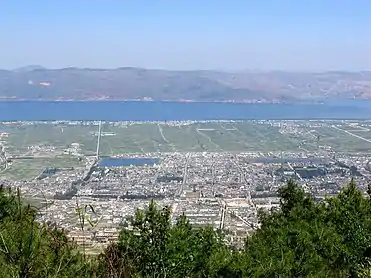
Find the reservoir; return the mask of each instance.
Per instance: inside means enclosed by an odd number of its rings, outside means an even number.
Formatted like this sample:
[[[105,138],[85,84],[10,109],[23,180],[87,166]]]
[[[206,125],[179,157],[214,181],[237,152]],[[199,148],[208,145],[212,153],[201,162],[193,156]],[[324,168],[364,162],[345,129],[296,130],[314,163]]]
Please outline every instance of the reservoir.
[[[154,165],[159,163],[160,159],[156,158],[103,158],[98,164],[99,167],[125,167],[133,165],[134,166]]]

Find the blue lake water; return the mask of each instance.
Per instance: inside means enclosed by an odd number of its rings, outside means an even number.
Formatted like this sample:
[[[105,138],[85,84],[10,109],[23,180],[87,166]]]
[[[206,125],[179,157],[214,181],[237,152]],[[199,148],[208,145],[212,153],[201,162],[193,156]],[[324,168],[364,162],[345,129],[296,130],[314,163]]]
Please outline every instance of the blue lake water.
[[[132,166],[130,165],[137,166],[152,165],[160,163],[158,158],[103,158],[98,164],[99,167],[113,167]]]
[[[0,121],[32,121],[55,120],[94,120],[117,121],[154,121],[189,120],[240,120],[293,119],[371,119],[371,101],[364,101],[348,100],[346,101],[339,101],[327,102],[323,104],[264,104],[230,103],[213,103],[202,102],[195,103],[165,102],[157,101],[149,102],[127,101],[33,101],[0,101]]]

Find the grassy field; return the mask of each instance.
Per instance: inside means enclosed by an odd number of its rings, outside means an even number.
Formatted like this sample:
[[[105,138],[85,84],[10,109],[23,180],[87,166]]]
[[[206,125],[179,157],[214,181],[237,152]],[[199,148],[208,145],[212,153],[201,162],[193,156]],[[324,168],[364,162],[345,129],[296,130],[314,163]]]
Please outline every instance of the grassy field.
[[[85,150],[90,151],[94,151],[96,147],[96,138],[91,134],[97,130],[96,126],[76,125],[78,126],[68,125],[70,126],[63,125],[41,124],[34,124],[32,125],[11,127],[7,129],[9,135],[6,141],[7,152],[12,154],[21,153],[26,153],[29,146],[33,146],[48,145],[55,146],[60,149],[65,149],[75,142],[83,142]]]
[[[230,152],[253,151],[281,151],[289,150],[298,151],[298,145],[301,138],[293,138],[280,134],[278,129],[268,125],[256,124],[251,122],[237,123],[221,123],[212,122],[208,123],[197,123],[189,125],[176,126],[172,126],[164,124],[138,124],[123,128],[108,126],[104,126],[104,132],[113,132],[116,136],[103,136],[101,139],[101,153],[104,155],[112,155],[122,153],[135,153],[172,152],[176,151],[183,152],[199,152],[203,151],[216,152],[225,151]]]
[[[126,126],[117,126],[110,124],[104,124],[102,129],[101,146],[100,151],[101,155],[114,155],[126,153],[147,153],[180,151],[181,152],[194,152],[207,151],[216,152],[225,151],[230,152],[253,151],[267,152],[272,151],[300,151],[304,141],[306,151],[315,151],[317,144],[314,134],[320,136],[320,145],[330,146],[337,151],[356,151],[360,149],[365,150],[370,149],[371,144],[346,132],[350,132],[371,140],[371,131],[346,124],[337,124],[341,131],[331,127],[334,123],[315,127],[301,127],[301,132],[281,133],[279,127],[255,122],[208,122],[174,126],[161,123],[134,124]],[[27,155],[30,146],[54,146],[56,150],[61,152],[71,146],[72,143],[79,143],[81,147],[81,153],[87,155],[95,153],[97,140],[97,125],[69,125],[35,124],[26,126],[12,127],[7,129],[9,133],[8,137],[2,139],[6,148],[7,153]],[[310,129],[313,136],[306,136]]]
[[[366,134],[363,132],[355,132],[352,130],[348,130],[341,128],[336,128],[329,126],[330,127],[317,128],[317,131],[320,136],[321,145],[326,145],[331,146],[334,151],[339,152],[371,152],[371,142],[367,142],[366,140],[362,139]],[[359,135],[360,137],[354,136]]]
[[[36,178],[44,169],[49,168],[55,168],[79,167],[83,166],[82,162],[78,161],[76,157],[69,156],[61,156],[46,158],[20,159],[14,159],[7,169],[4,171],[0,172],[0,178],[8,179],[13,180],[30,180]]]

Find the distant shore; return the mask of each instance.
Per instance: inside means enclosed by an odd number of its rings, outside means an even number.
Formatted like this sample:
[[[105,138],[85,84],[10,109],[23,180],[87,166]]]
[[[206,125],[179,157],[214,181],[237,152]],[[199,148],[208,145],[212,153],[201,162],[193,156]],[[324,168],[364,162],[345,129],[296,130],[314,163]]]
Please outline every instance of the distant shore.
[[[34,99],[12,98],[0,98],[0,102],[161,102],[184,103],[229,103],[234,104],[232,103],[239,104],[322,104],[323,101],[313,100],[292,100],[288,101],[276,100],[256,99],[252,100],[186,100],[180,99],[182,100],[160,99],[108,99],[104,98],[100,99],[96,98],[86,99]]]

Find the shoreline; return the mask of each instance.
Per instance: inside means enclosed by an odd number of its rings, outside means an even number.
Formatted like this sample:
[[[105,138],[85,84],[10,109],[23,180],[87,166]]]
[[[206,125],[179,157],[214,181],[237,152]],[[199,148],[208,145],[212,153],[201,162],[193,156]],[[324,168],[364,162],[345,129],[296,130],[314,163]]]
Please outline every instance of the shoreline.
[[[241,101],[235,100],[178,100],[156,99],[152,100],[132,99],[22,99],[4,98],[0,98],[0,102],[4,103],[5,102],[139,102],[146,103],[155,102],[160,103],[158,102],[169,103],[210,103],[233,104],[299,104],[315,104],[320,105],[318,104],[323,104],[324,101],[320,100],[305,100],[287,101],[283,101],[271,100],[273,101],[265,100],[239,100]]]

